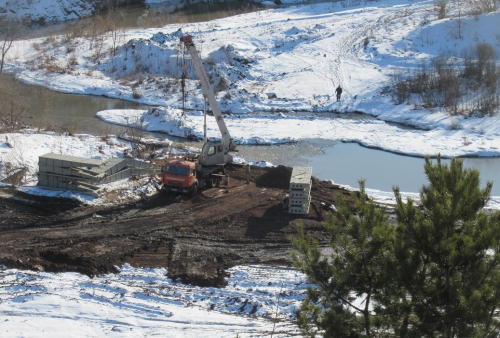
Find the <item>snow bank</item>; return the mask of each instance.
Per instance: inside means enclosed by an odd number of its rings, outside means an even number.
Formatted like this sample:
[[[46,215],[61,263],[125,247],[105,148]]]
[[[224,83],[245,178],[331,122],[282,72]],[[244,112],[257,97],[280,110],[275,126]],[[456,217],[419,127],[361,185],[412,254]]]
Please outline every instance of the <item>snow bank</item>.
[[[169,25],[161,29],[129,30],[117,39],[118,47],[116,54],[104,53],[99,63],[91,62],[96,48],[86,39],[75,38],[75,53],[68,53],[65,45],[48,47],[56,63],[64,68],[72,59],[77,61],[65,73],[50,73],[29,63],[39,59],[39,52],[32,43],[43,44],[43,38],[17,43],[5,67],[16,72],[21,80],[69,93],[101,95],[168,107],[157,113],[163,116],[156,119],[146,112],[141,115],[147,130],[160,130],[179,137],[201,137],[200,112],[182,115],[175,109],[183,106],[179,63],[182,58],[178,37],[190,33],[205,62],[205,68],[212,80],[221,110],[233,113],[226,118],[229,130],[238,144],[276,144],[306,139],[340,140],[408,155],[419,156],[440,154],[445,157],[462,156],[500,156],[500,128],[499,117],[472,118],[454,117],[438,109],[431,112],[403,104],[396,106],[386,89],[395,70],[418,66],[421,60],[428,59],[445,51],[459,53],[463,48],[474,46],[477,41],[495,41],[500,34],[500,12],[462,18],[466,28],[462,40],[453,39],[454,31],[450,19],[436,20],[432,1],[383,0],[359,5],[345,2],[292,6],[245,14],[209,22]],[[203,98],[197,77],[187,57],[186,107],[200,111],[203,107]],[[330,118],[318,112],[347,112],[360,111],[377,117],[380,121],[337,119]],[[124,125],[131,112],[107,111],[98,114],[103,120]],[[333,92],[340,83],[344,90],[341,101],[336,103]],[[218,138],[219,132],[209,117],[209,137]],[[106,52],[113,43],[109,35],[101,49]],[[412,129],[385,123],[385,121],[416,127]],[[491,44],[499,51],[498,44]]]
[[[10,17],[21,18],[25,18],[42,25],[56,23],[83,18],[92,15],[98,2],[97,0],[27,0],[5,1],[0,1],[0,12]]]
[[[77,273],[49,273],[0,268],[0,318],[3,333],[8,336],[39,337],[66,337],[70,335],[80,336],[84,332],[85,336],[128,337],[147,336],[176,337],[244,337],[267,336],[273,331],[272,319],[277,315],[280,320],[276,324],[273,337],[300,336],[299,330],[291,321],[294,316],[294,310],[305,297],[306,285],[305,276],[292,269],[257,266],[237,266],[227,271],[231,274],[228,286],[223,289],[198,287],[177,283],[166,277],[166,268],[148,269],[134,268],[126,263],[116,275],[112,274],[90,279]]]
[[[440,153],[442,157],[471,156],[500,156],[500,142],[498,138],[482,133],[463,130],[454,130],[439,128],[428,130],[405,128],[378,120],[368,119],[352,119],[306,116],[296,116],[269,113],[256,115],[235,115],[225,116],[225,122],[236,144],[256,144],[265,145],[295,142],[304,139],[319,139],[358,143],[368,147],[387,150],[396,153],[415,156],[434,156]],[[173,136],[198,138],[202,140],[204,119],[202,112],[187,112],[183,115],[181,109],[169,108],[153,108],[148,111],[138,110],[109,110],[98,112],[97,116],[107,122],[126,126],[135,125],[149,131],[160,131]],[[209,138],[220,139],[220,132],[213,116],[207,116],[207,134]],[[500,121],[500,117],[493,117],[488,122]]]

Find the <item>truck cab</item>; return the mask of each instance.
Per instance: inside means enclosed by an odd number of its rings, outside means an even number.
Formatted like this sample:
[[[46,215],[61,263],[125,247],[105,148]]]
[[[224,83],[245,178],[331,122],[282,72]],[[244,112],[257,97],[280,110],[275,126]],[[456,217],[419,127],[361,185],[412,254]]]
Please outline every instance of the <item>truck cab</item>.
[[[162,173],[162,180],[164,188],[167,192],[190,193],[194,195],[197,193],[198,186],[196,168],[195,163],[185,160],[171,160],[166,164]]]
[[[202,151],[199,158],[199,162],[204,165],[207,166],[220,165],[218,164],[230,163],[233,159],[231,154],[224,153],[223,144],[220,142],[208,142],[203,145]]]

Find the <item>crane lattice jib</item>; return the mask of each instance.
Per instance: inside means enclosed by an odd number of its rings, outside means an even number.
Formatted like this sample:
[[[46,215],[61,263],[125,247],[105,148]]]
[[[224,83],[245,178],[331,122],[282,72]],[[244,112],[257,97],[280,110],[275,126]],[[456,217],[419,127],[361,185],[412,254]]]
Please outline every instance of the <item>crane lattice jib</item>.
[[[212,110],[221,133],[221,139],[223,144],[224,152],[225,154],[235,146],[232,143],[230,136],[220,109],[216,100],[207,75],[203,67],[201,59],[197,50],[192,40],[192,35],[186,35],[179,40],[183,43],[190,54],[192,61],[202,86],[202,91],[204,96],[208,101]]]

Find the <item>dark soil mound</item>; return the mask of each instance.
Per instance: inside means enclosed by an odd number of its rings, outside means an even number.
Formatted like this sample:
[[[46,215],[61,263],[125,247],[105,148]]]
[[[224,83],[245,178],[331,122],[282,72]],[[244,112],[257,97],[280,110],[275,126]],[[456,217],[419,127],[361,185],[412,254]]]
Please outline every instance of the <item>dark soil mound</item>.
[[[292,172],[292,168],[279,165],[279,166],[271,168],[264,174],[259,177],[256,181],[256,185],[261,187],[283,189],[289,189]]]
[[[174,280],[180,279],[185,284],[191,284],[204,287],[210,286],[219,287],[227,286],[227,282],[224,278],[228,276],[223,267],[224,263],[231,260],[226,254],[224,249],[220,248],[218,244],[213,246],[198,242],[194,239],[177,239],[171,246],[171,254],[169,258],[167,276]]]

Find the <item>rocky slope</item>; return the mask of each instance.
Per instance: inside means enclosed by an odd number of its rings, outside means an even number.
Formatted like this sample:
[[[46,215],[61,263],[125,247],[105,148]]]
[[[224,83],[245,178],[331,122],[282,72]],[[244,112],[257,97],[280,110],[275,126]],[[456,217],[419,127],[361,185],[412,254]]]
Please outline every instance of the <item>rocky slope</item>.
[[[26,0],[6,1],[4,0],[0,2],[0,16],[7,16],[13,18],[24,18],[28,20],[32,23],[42,25],[58,23],[88,17],[100,10],[106,9],[107,5],[110,1],[100,0]],[[134,2],[145,2],[142,0],[118,0],[119,5],[123,5]]]

